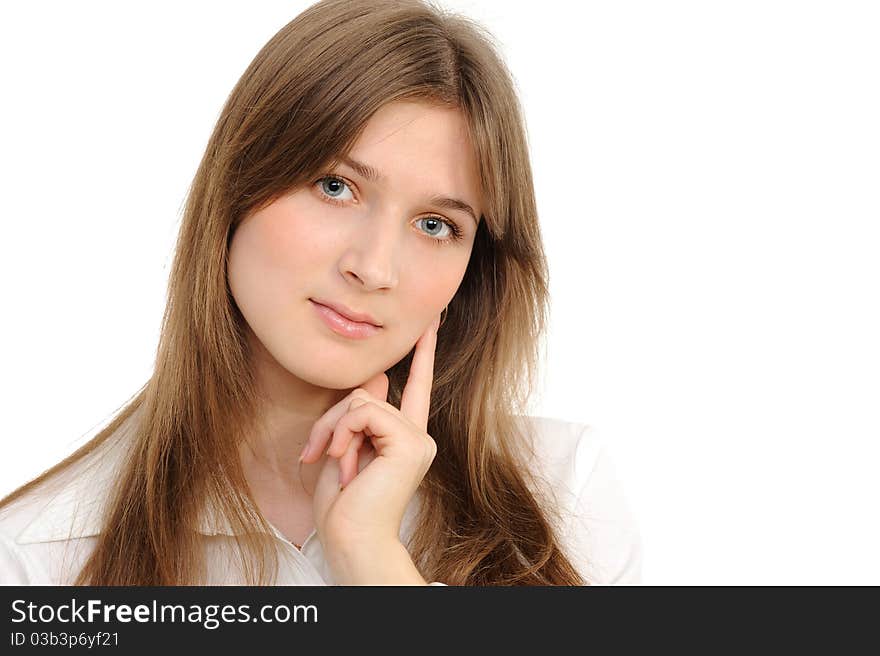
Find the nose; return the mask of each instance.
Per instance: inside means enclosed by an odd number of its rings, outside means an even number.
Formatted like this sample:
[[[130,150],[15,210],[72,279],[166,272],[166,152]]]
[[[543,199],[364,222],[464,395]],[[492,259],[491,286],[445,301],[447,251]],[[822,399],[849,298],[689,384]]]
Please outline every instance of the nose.
[[[399,214],[389,211],[381,213],[377,212],[367,216],[356,232],[351,236],[349,245],[340,259],[340,271],[347,281],[361,284],[366,291],[396,287],[398,280],[398,267],[397,260],[398,246],[401,235],[401,222]]]

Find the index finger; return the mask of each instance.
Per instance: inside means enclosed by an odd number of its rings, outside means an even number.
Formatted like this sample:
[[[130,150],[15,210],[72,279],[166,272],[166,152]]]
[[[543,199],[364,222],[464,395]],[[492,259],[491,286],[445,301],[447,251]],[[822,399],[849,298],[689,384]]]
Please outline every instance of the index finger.
[[[407,382],[402,393],[400,409],[401,413],[418,426],[426,430],[430,407],[430,397],[433,380],[434,359],[437,337],[439,317],[428,327],[417,342],[410,368]]]

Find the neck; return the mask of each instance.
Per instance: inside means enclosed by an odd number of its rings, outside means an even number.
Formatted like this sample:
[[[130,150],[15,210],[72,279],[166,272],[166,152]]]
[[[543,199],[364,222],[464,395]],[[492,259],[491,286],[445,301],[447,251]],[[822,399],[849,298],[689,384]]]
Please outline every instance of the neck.
[[[274,487],[287,486],[291,494],[302,495],[304,488],[311,493],[324,462],[324,458],[313,464],[300,464],[298,460],[314,424],[325,412],[348,394],[350,390],[340,390],[317,387],[297,378],[279,364],[250,330],[248,330],[251,343],[258,388],[262,399],[257,430],[240,447],[241,460],[246,474]]]

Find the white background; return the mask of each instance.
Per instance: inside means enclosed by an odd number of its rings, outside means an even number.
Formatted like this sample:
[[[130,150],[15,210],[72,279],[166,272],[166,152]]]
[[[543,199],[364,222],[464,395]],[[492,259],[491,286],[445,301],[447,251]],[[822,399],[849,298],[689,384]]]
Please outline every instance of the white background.
[[[880,257],[880,22],[875,2],[514,2],[447,0],[444,4],[483,22],[500,41],[525,105],[542,226],[552,273],[553,320],[534,413],[593,424],[608,441],[644,536],[646,584],[880,584],[877,474],[880,436]],[[3,457],[0,461],[0,495],[9,492],[83,443],[146,381],[152,370],[172,252],[186,192],[224,99],[259,48],[308,2],[217,3],[18,2],[0,4],[2,244]]]

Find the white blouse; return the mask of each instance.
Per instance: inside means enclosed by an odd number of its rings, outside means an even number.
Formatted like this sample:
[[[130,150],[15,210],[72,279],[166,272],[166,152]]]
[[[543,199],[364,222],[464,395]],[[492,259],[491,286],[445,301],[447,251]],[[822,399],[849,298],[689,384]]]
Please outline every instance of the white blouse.
[[[561,547],[580,574],[591,584],[640,584],[642,552],[639,530],[616,475],[607,447],[591,426],[550,418],[529,416],[535,438],[536,471],[549,488],[562,514],[562,525],[557,527]],[[55,479],[31,491],[0,510],[0,585],[70,585],[90,554],[102,529],[101,518],[117,469],[125,452],[131,419],[111,439]],[[278,585],[336,585],[316,533],[312,531],[299,551],[276,528],[272,527],[278,550]],[[208,564],[208,585],[244,585],[245,580],[240,566],[232,556],[235,543],[230,526],[216,513],[209,512],[202,518],[200,527]],[[420,497],[418,491],[408,506],[401,525],[400,540],[406,546],[413,530]]]

